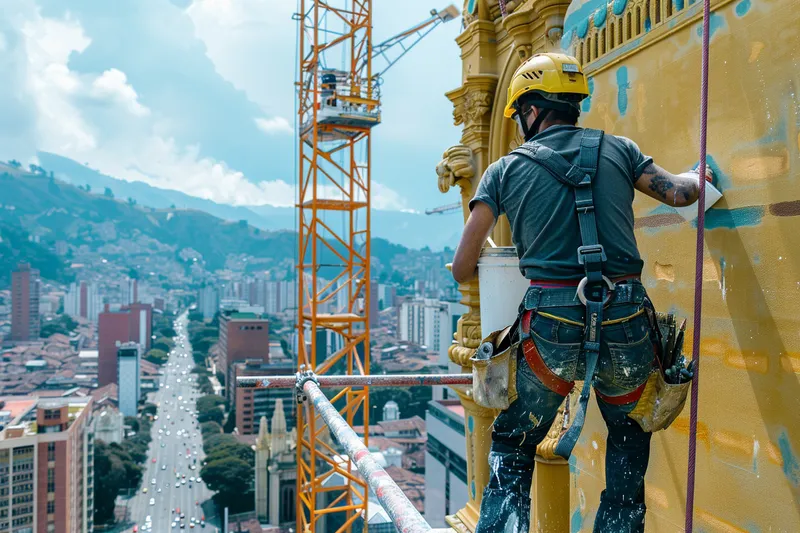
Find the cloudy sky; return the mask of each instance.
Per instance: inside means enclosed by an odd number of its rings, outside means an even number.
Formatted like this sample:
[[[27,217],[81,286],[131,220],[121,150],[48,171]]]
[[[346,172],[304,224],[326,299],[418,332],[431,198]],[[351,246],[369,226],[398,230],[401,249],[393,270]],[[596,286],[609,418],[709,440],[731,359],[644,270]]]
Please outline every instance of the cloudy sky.
[[[0,11],[0,158],[34,162],[37,151],[54,152],[121,179],[138,180],[227,204],[288,206],[294,204],[294,99],[296,23],[290,18],[297,8],[294,0],[1,0]],[[445,148],[457,142],[461,131],[452,125],[452,107],[442,93],[459,85],[460,69],[459,50],[454,41],[460,30],[460,19],[440,26],[384,76],[382,124],[373,134],[373,206],[386,210],[418,210],[455,201],[438,193],[434,168]],[[374,6],[374,37],[378,42],[426,18],[431,7],[444,8],[449,0],[375,1]]]

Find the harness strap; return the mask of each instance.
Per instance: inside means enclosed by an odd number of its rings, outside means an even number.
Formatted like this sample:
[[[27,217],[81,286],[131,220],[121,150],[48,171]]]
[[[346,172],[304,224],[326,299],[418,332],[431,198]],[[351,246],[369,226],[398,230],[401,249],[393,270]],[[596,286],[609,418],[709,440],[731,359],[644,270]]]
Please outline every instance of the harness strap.
[[[523,315],[521,323],[521,328],[523,340],[522,345],[523,354],[532,371],[547,388],[563,397],[570,393],[574,386],[574,381],[569,381],[565,380],[553,372],[542,359],[540,354],[530,335],[530,326],[533,314],[533,311],[526,311]]]
[[[599,358],[604,307],[608,294],[607,286],[601,284],[604,280],[602,268],[607,256],[599,240],[593,203],[592,182],[597,170],[603,131],[584,128],[580,144],[579,166],[572,165],[562,156],[553,150],[534,141],[526,143],[512,152],[529,158],[541,165],[559,181],[569,186],[573,189],[582,245],[578,249],[578,262],[584,266],[585,277],[588,287],[600,286],[600,298],[582,298],[587,308],[583,349],[586,359],[586,372],[576,414],[572,424],[559,440],[555,453],[567,460],[580,435],[585,419],[587,405]],[[524,303],[526,309],[536,309],[529,306],[527,294]]]

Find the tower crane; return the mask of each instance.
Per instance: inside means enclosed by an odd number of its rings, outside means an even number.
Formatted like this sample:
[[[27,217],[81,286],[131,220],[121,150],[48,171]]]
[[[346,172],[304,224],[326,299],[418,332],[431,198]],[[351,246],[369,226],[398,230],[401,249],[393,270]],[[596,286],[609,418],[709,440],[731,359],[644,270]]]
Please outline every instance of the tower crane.
[[[300,10],[294,17],[299,23],[298,138],[298,365],[301,373],[359,375],[369,375],[370,240],[371,129],[380,123],[380,77],[436,27],[459,16],[459,10],[451,5],[441,11],[433,10],[426,20],[376,45],[372,41],[372,0],[299,0]],[[346,456],[336,451],[317,412],[299,407],[297,419],[297,532],[350,532],[361,518],[366,529],[369,490]],[[332,396],[331,402],[350,426],[363,425],[364,442],[368,445],[369,431],[368,388],[347,386]],[[336,338],[336,349],[328,353],[326,338],[330,331]],[[384,63],[382,70],[373,69],[373,61]]]

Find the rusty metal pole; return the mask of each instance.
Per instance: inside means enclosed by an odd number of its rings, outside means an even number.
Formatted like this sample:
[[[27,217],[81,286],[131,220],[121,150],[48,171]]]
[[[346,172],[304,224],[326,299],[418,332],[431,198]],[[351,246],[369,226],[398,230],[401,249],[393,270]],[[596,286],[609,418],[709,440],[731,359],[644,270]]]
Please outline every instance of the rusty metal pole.
[[[417,533],[428,532],[433,530],[389,475],[377,462],[359,437],[322,392],[317,382],[319,377],[307,374],[299,376],[296,386],[300,387],[329,428],[331,433],[343,447],[384,508],[391,518],[399,533]]]

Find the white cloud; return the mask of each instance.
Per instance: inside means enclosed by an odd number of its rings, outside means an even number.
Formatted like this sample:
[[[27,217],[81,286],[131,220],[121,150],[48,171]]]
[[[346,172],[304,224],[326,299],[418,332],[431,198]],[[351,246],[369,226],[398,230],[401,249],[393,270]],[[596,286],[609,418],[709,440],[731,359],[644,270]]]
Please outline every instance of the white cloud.
[[[278,117],[268,118],[256,118],[255,122],[259,129],[268,134],[282,133],[293,134],[294,130],[288,120],[279,116]]]
[[[231,205],[266,205],[290,207],[296,203],[296,189],[291,175],[257,181],[221,161],[201,155],[201,146],[183,144],[174,139],[170,122],[176,118],[143,105],[137,92],[121,69],[110,68],[102,72],[78,73],[69,68],[70,57],[85,52],[92,42],[80,22],[68,14],[62,18],[46,18],[28,1],[28,9],[11,16],[12,27],[19,32],[25,46],[15,48],[24,67],[13,81],[34,113],[27,121],[35,124],[35,148],[69,157],[109,175],[129,181],[138,181]],[[189,7],[203,6],[208,16],[217,14],[219,27],[235,34],[235,29],[251,23],[248,9],[258,11],[270,4],[286,11],[285,2],[276,0],[202,0]],[[268,134],[290,135],[294,133],[290,121],[283,117],[287,106],[283,105],[273,112],[265,111],[265,117],[253,119],[258,128]],[[373,181],[373,205],[376,209],[407,210],[405,199],[394,190]],[[325,197],[336,198],[337,190],[327,186],[320,194]],[[1,105],[16,103],[0,91]],[[261,18],[269,19],[270,12],[266,11]],[[264,175],[269,177],[270,169],[264,168]],[[288,18],[279,23],[285,27]]]
[[[113,101],[122,105],[132,114],[136,116],[144,116],[149,114],[150,110],[138,101],[138,95],[131,85],[127,83],[127,78],[125,73],[115,68],[107,70],[92,82],[92,88],[91,92],[94,97]]]

